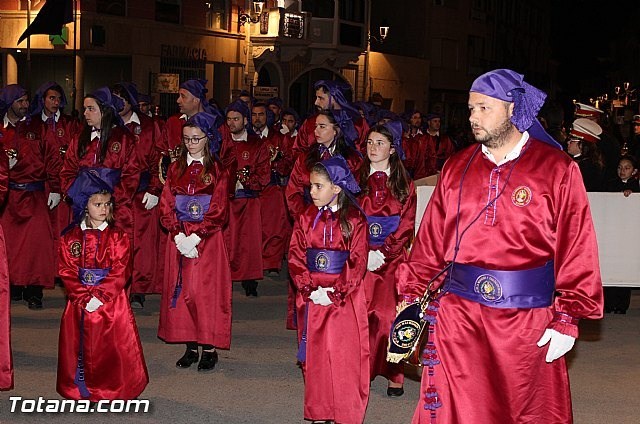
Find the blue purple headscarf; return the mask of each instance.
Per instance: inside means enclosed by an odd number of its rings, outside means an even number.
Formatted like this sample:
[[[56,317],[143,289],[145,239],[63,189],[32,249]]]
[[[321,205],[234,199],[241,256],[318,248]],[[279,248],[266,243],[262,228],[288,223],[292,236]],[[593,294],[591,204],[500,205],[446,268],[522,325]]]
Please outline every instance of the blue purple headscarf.
[[[62,110],[67,105],[67,101],[65,93],[61,86],[57,83],[53,81],[49,81],[42,84],[37,90],[30,105],[30,116],[36,116],[41,114],[44,107],[45,97],[47,91],[51,89],[56,91],[60,93],[61,97],[59,106],[59,110]]]
[[[345,159],[340,155],[335,155],[330,158],[325,160],[320,163],[326,170],[332,183],[351,193],[352,194],[356,194],[360,192],[360,187],[350,170],[350,169]]]
[[[179,88],[184,89],[200,100],[202,106],[204,111],[211,114],[215,114],[215,107],[211,106],[208,101],[206,97],[206,93],[208,92],[206,85],[209,81],[206,79],[191,79],[182,83]]]
[[[27,94],[27,92],[24,88],[17,84],[9,84],[3,88],[0,92],[0,113],[3,117],[6,112],[11,106],[13,102]]]
[[[121,87],[126,93],[129,99],[128,100],[134,110],[138,111],[139,109],[138,105],[139,101],[139,93],[136,84],[132,82],[123,82],[116,83],[116,87]]]
[[[521,132],[528,131],[531,136],[562,150],[561,145],[546,132],[538,120],[537,115],[544,103],[547,96],[544,92],[525,82],[524,76],[508,69],[498,69],[486,73],[478,77],[471,86],[470,92],[475,92],[507,102],[515,103],[513,113],[510,119],[514,126]]]
[[[83,216],[89,200],[91,196],[102,191],[113,193],[113,186],[99,177],[96,172],[86,169],[82,169],[70,187],[67,194],[73,201],[72,208],[73,215],[72,222],[62,232],[63,235],[72,228],[80,223]]]
[[[343,83],[335,81],[325,80],[320,80],[315,82],[314,87],[314,91],[323,88],[330,94],[329,103],[329,109],[332,113],[338,125],[341,129],[346,142],[352,147],[357,150],[355,144],[359,134],[355,128],[354,121],[361,117],[359,112],[346,98],[344,94],[350,87]],[[332,103],[339,105],[339,109],[333,108]]]
[[[193,124],[205,133],[208,139],[208,147],[212,156],[218,158],[218,154],[221,145],[222,137],[218,130],[218,123],[221,119],[220,113],[216,111],[216,113],[212,114],[205,112],[199,112],[192,116],[187,122]]]
[[[255,134],[252,127],[251,118],[251,112],[248,105],[240,99],[238,99],[228,105],[225,111],[225,118],[228,114],[228,112],[233,111],[240,113],[247,121],[245,128],[249,134]]]
[[[391,143],[396,152],[401,160],[404,161],[406,157],[404,152],[402,148],[403,124],[400,120],[394,120],[382,125],[391,133],[392,137]]]
[[[93,92],[90,96],[94,98],[101,104],[103,108],[106,107],[112,109],[114,112],[114,118],[117,125],[122,126],[125,124],[119,114],[119,112],[123,110],[124,106],[124,101],[120,97],[113,95],[108,87],[101,87]]]

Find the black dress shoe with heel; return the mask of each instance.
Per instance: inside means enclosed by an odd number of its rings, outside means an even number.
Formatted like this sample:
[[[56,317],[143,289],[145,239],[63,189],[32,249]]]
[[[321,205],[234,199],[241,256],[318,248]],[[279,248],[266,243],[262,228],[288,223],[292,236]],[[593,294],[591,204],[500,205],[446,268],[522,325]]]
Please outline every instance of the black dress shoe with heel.
[[[32,297],[27,300],[28,308],[32,310],[36,310],[41,309],[43,308],[43,304],[42,299],[36,297]]]
[[[404,390],[403,387],[388,387],[387,390],[387,396],[392,397],[399,397],[403,395],[404,394]]]
[[[213,352],[207,351],[203,351],[201,359],[198,365],[198,371],[210,371],[214,369],[217,362],[218,362],[218,358],[217,351],[211,351]]]
[[[258,282],[255,280],[243,280],[241,284],[245,291],[245,293],[247,297],[251,296],[256,297],[258,296],[257,290]]]
[[[190,350],[192,349],[187,349],[185,353],[176,363],[176,367],[181,368],[188,368],[194,363],[198,362],[199,356],[198,351]]]

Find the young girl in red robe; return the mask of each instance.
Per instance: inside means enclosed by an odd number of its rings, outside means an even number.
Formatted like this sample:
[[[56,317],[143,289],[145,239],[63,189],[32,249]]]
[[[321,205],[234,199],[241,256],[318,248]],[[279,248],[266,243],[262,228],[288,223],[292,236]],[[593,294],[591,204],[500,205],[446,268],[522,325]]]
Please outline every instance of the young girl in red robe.
[[[186,351],[176,364],[177,368],[188,368],[200,359],[197,367],[198,371],[212,371],[218,360],[216,348],[229,349],[231,336],[231,300],[232,290],[230,265],[222,231],[229,217],[229,172],[222,164],[218,158],[221,137],[217,130],[220,117],[204,112],[200,112],[191,117],[183,126],[182,139],[184,146],[180,158],[169,166],[160,204],[161,223],[169,232],[165,261],[165,276],[162,296],[158,337],[169,343],[186,343]],[[198,346],[202,346],[202,356],[198,351]]]
[[[400,396],[404,393],[403,386],[404,377],[402,365],[387,363],[386,358],[390,330],[395,318],[397,302],[395,272],[399,264],[406,260],[407,250],[414,232],[417,199],[415,187],[403,165],[404,153],[402,149],[402,123],[398,121],[391,121],[385,124],[372,127],[367,136],[367,156],[360,172],[360,179],[363,195],[360,199],[361,206],[367,215],[369,238],[368,271],[364,280],[364,288],[367,301],[369,322],[371,357],[371,380],[380,374],[388,379],[387,396]]]
[[[138,333],[125,289],[125,285],[131,275],[131,251],[129,238],[124,231],[111,225],[113,220],[112,186],[88,171],[81,171],[69,190],[69,196],[73,199],[74,225],[61,237],[59,259],[59,273],[67,294],[67,303],[62,317],[60,331],[57,382],[57,392],[64,397],[77,400],[85,399],[95,402],[102,400],[133,399],[140,395],[148,383],[148,375]]]
[[[366,219],[354,205],[353,194],[360,190],[344,158],[337,155],[313,167],[310,176],[311,189],[310,194],[314,204],[298,217],[294,227],[290,248],[289,271],[297,289],[296,305],[298,313],[298,335],[300,347],[298,358],[302,364],[305,379],[304,418],[316,422],[363,423],[369,394],[369,349],[366,301],[362,284],[367,262]]]

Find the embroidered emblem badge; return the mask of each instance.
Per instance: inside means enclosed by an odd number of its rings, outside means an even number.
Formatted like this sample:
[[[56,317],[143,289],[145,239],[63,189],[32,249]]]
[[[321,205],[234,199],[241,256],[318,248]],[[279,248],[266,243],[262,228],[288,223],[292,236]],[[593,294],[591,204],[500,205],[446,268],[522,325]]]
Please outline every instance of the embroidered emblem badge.
[[[246,150],[242,152],[241,156],[243,160],[249,160],[250,156],[250,153]]]
[[[75,241],[70,244],[69,248],[70,252],[73,257],[79,257],[81,254],[82,247],[80,242],[79,241]]]
[[[329,268],[330,262],[330,260],[328,256],[325,252],[320,252],[316,255],[315,259],[315,263],[316,267],[319,271],[325,271]]]
[[[494,302],[500,300],[502,297],[502,290],[500,282],[493,276],[487,274],[483,274],[478,277],[475,282],[474,287],[474,291],[482,296],[482,298],[488,301]]]
[[[112,152],[117,153],[119,153],[121,149],[121,145],[118,141],[112,143],[111,148]]]
[[[374,238],[379,238],[382,233],[382,225],[379,223],[372,223],[369,227],[369,234]]]
[[[515,189],[512,194],[512,200],[513,204],[519,207],[523,207],[528,205],[531,201],[532,197],[532,193],[530,188],[525,186],[520,186]]]
[[[209,184],[211,183],[212,179],[211,175],[209,174],[205,174],[202,179],[203,183],[208,185]]]
[[[26,134],[26,138],[29,140],[35,140],[35,133],[31,132],[27,132]]]
[[[62,128],[58,128],[56,133],[57,133],[58,138],[59,137],[63,137],[65,133],[64,129]]]
[[[134,128],[134,134],[138,135],[142,133],[141,132],[142,130],[140,125],[136,125]]]
[[[202,205],[196,200],[195,199],[191,199],[187,204],[187,208],[189,216],[193,219],[196,220],[201,220],[203,216],[204,213]]]
[[[401,348],[406,349],[412,347],[416,337],[419,335],[420,326],[418,322],[411,320],[403,320],[395,325],[393,329],[392,335],[392,339],[393,343]]]

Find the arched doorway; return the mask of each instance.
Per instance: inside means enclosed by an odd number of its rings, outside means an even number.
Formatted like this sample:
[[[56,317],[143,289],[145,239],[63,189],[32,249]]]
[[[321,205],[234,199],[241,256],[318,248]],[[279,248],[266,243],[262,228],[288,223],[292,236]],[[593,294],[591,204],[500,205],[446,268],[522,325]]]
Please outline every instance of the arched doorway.
[[[288,105],[300,113],[301,117],[308,116],[314,112],[315,91],[313,89],[313,84],[319,80],[338,80],[348,85],[351,85],[341,75],[327,69],[317,68],[308,71],[300,75],[291,85],[289,89]],[[352,101],[353,94],[349,91],[346,95],[347,100]]]

